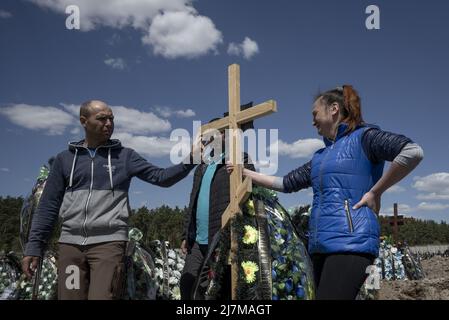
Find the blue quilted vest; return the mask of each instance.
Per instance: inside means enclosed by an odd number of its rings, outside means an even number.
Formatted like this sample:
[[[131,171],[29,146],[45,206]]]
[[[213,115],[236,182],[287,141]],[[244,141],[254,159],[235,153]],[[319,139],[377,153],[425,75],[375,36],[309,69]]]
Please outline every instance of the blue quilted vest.
[[[367,125],[359,126],[352,133],[344,134],[348,124],[341,123],[338,128],[337,136],[334,142],[324,138],[326,147],[317,151],[312,158],[311,176],[313,191],[313,204],[311,216],[309,222],[309,253],[364,253],[371,254],[377,257],[379,249],[379,242],[380,228],[376,214],[368,207],[364,206],[356,210],[351,208],[359,202],[364,194],[369,191],[382,176],[384,163],[374,164],[367,158],[362,146],[362,136],[365,130],[373,126]]]

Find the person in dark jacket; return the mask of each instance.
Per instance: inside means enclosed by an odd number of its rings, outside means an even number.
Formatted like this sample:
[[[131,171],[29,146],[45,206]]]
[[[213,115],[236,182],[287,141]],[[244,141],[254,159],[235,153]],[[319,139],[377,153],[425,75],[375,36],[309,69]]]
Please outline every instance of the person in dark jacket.
[[[411,172],[423,158],[423,151],[421,147],[405,136],[381,130],[378,126],[368,124],[363,121],[359,96],[352,86],[346,85],[317,95],[312,112],[314,125],[324,140],[325,147],[315,152],[311,161],[281,177],[269,176],[243,169],[243,175],[251,177],[254,183],[282,192],[288,193],[311,187],[313,191],[312,213],[309,222],[309,243],[308,248],[314,267],[315,281],[317,286],[316,299],[355,299],[367,275],[366,270],[378,255],[380,230],[377,216],[380,210],[381,196],[384,192]],[[385,160],[392,162],[387,172],[383,174]],[[227,163],[228,172],[232,172],[233,164]]]
[[[190,300],[194,298],[193,293],[196,281],[212,240],[217,233],[221,228],[221,218],[230,201],[230,194],[229,187],[230,183],[225,164],[225,153],[221,151],[225,151],[225,134],[223,130],[220,134],[214,137],[218,141],[222,141],[221,149],[220,154],[215,154],[216,150],[212,150],[212,153],[207,152],[207,146],[203,154],[211,156],[206,161],[198,166],[195,171],[189,206],[185,217],[184,228],[184,233],[181,248],[186,257],[185,264],[180,282],[181,296],[181,300]],[[248,156],[245,152],[244,157],[244,167],[254,170],[254,166],[249,163]],[[252,127],[252,121],[242,127],[243,131]],[[241,107],[244,109],[251,106],[246,105]],[[227,292],[223,292],[223,297],[226,297]],[[211,120],[210,122],[220,119],[216,118]],[[225,287],[223,291],[228,291]],[[213,157],[215,161],[211,161]]]
[[[69,149],[58,154],[54,160],[39,206],[33,219],[22,265],[24,273],[31,278],[39,262],[59,215],[62,221],[62,226],[58,251],[58,299],[118,299],[122,293],[124,281],[124,257],[128,233],[128,219],[130,212],[128,193],[132,177],[137,177],[142,180],[161,187],[170,187],[188,175],[195,165],[182,163],[165,169],[159,168],[148,162],[132,149],[123,147],[119,140],[110,140],[114,129],[114,117],[111,109],[102,101],[93,100],[83,103],[80,109],[80,121],[85,130],[85,140],[69,144]]]

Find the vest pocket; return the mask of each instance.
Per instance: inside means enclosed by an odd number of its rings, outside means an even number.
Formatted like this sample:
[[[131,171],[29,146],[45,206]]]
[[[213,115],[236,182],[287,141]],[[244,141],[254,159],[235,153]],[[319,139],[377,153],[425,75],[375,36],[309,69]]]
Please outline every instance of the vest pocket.
[[[352,218],[349,207],[349,202],[346,198],[345,201],[345,211],[348,224],[349,228],[349,231],[352,233],[354,231],[353,228],[353,223]]]

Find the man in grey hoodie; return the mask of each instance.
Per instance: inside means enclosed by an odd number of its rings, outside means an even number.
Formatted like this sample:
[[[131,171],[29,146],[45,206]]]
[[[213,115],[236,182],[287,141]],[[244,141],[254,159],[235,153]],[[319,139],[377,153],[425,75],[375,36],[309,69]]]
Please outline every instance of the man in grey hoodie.
[[[92,100],[84,103],[80,109],[80,121],[85,130],[85,139],[79,142],[69,144],[69,148],[56,156],[38,208],[33,218],[30,234],[22,263],[22,268],[28,278],[32,277],[43,255],[43,251],[59,216],[62,220],[62,228],[59,240],[58,265],[58,299],[113,299],[120,298],[124,282],[124,260],[126,245],[128,238],[128,219],[130,211],[128,193],[131,179],[135,176],[144,181],[163,187],[170,187],[188,175],[195,165],[190,160],[187,165],[183,163],[163,169],[148,162],[132,149],[123,147],[119,141],[110,139],[114,129],[114,117],[111,109],[102,101]]]

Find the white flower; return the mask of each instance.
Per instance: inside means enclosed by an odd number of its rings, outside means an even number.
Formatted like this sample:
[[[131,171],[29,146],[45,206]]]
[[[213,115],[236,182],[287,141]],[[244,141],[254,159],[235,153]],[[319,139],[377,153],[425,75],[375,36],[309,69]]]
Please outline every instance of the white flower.
[[[176,264],[175,260],[174,260],[170,258],[168,260],[168,265],[171,266],[175,266]]]
[[[179,282],[177,278],[173,277],[170,277],[168,281],[169,284],[177,284]]]
[[[180,261],[176,266],[177,270],[182,271],[184,267],[184,263],[180,263]]]
[[[174,250],[169,250],[168,255],[168,257],[172,259],[176,259],[176,252],[175,254]]]
[[[155,260],[155,264],[162,266],[164,263],[165,262],[161,259],[156,258]]]
[[[162,269],[156,268],[154,271],[156,279],[157,278],[162,279],[163,277],[163,273]]]
[[[181,298],[180,292],[180,288],[178,287],[174,287],[172,291],[172,296],[174,300],[180,300]]]

